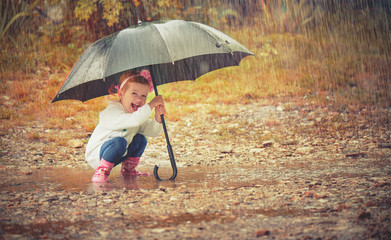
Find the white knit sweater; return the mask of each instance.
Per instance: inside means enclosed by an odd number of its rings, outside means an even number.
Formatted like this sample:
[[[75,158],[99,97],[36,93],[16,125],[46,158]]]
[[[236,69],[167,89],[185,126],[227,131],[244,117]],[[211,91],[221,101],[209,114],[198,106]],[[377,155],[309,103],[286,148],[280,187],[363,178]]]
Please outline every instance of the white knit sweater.
[[[101,147],[104,142],[116,137],[121,137],[125,138],[127,142],[127,147],[131,143],[134,136],[138,133],[146,136],[155,137],[160,134],[162,127],[155,119],[149,119],[152,113],[152,111],[148,104],[146,104],[133,113],[128,113],[120,102],[110,102],[106,108],[99,114],[99,122],[92,134],[86,147],[85,157],[88,163],[95,169],[99,166],[100,160],[99,155]]]

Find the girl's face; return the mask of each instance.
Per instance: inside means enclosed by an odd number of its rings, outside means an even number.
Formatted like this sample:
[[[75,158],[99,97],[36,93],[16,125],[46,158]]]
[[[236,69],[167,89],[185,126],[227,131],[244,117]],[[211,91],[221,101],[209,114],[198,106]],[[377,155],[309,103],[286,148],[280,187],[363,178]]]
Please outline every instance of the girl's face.
[[[148,85],[135,82],[128,82],[124,88],[118,92],[122,105],[123,105],[127,112],[132,113],[136,111],[146,103],[147,98],[149,89]]]

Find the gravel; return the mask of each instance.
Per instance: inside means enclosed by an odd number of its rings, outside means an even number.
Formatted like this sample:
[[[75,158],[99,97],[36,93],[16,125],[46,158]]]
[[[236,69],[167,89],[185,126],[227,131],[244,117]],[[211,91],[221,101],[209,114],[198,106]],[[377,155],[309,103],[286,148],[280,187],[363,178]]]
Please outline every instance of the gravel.
[[[320,106],[306,102],[286,101],[243,105],[215,105],[199,104],[196,110],[177,122],[168,122],[168,128],[178,167],[178,178],[174,181],[156,182],[153,176],[122,179],[116,167],[111,175],[109,184],[97,185],[90,182],[93,171],[84,160],[84,149],[90,133],[75,126],[66,131],[75,138],[62,144],[53,141],[53,136],[61,137],[64,132],[56,129],[47,129],[43,123],[37,122],[29,126],[20,126],[1,130],[0,181],[0,238],[7,239],[171,239],[386,239],[391,235],[391,123],[391,109],[379,107],[343,107]],[[160,165],[159,175],[167,180],[171,173],[164,137],[160,137],[151,139],[138,169],[151,172],[155,164]],[[2,124],[10,119],[1,119]]]

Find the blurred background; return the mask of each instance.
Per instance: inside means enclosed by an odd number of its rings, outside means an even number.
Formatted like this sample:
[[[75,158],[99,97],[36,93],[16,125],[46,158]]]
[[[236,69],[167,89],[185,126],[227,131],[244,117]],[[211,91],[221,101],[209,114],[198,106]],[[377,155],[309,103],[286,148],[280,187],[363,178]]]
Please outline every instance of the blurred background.
[[[74,101],[63,101],[53,104],[51,102],[77,59],[94,41],[142,21],[154,21],[170,19],[181,19],[199,22],[212,26],[232,37],[252,51],[257,56],[244,58],[239,67],[227,68],[210,73],[193,82],[181,82],[159,86],[159,91],[164,97],[171,112],[181,107],[180,113],[168,115],[170,121],[180,120],[182,116],[196,110],[190,107],[196,103],[223,104],[247,104],[265,99],[296,98],[316,104],[343,106],[350,105],[391,107],[391,62],[390,58],[391,40],[391,0],[196,0],[57,0],[2,0],[0,7],[0,54],[1,108],[2,130],[17,125],[27,125],[38,122],[44,123],[47,128],[68,128],[75,125],[91,132],[97,122],[97,114],[107,103],[107,97],[91,100],[85,103]]]

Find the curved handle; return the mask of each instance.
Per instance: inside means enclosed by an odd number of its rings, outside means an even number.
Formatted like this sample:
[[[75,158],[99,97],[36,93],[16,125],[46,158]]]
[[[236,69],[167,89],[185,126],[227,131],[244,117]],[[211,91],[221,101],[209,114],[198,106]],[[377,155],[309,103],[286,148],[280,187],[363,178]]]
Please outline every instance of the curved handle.
[[[164,180],[160,178],[158,174],[158,170],[159,168],[156,164],[154,168],[154,173],[155,179],[159,181],[163,181]],[[177,175],[177,170],[176,166],[174,167],[173,168],[173,173],[171,177],[171,178],[168,179],[170,180],[175,180],[175,179]]]
[[[162,114],[161,117],[163,128],[164,131],[167,144],[167,148],[171,164],[173,170],[173,174],[169,180],[173,180],[176,178],[177,174],[177,168],[173,152],[169,139],[167,130],[165,122],[164,117]],[[159,167],[156,165],[155,164],[154,171],[154,175],[156,180],[161,181],[163,180],[158,176],[158,171]]]
[[[170,144],[168,133],[164,117],[163,113],[161,116],[162,124],[166,140],[167,146],[168,151],[171,164],[173,170],[173,174],[169,180],[173,180],[176,178],[177,174],[177,168],[172,148]],[[156,164],[154,168],[154,173],[155,179],[159,181],[163,181],[164,180],[160,178],[158,174],[158,170],[159,168]],[[156,96],[158,96],[158,90],[153,76],[152,80],[155,93]],[[151,74],[157,73],[154,71],[150,70]],[[149,67],[152,68],[152,66]]]
[[[158,169],[160,168],[156,165],[155,165],[153,173],[154,173],[155,179],[159,181],[163,181],[164,180],[160,178],[158,174]]]
[[[173,152],[170,143],[169,145],[169,141],[167,138],[167,147],[171,164],[172,170],[173,168],[173,173],[170,179],[168,180],[175,180],[175,179],[177,175],[177,168]],[[158,170],[159,168],[156,164],[154,168],[154,173],[155,179],[159,181],[163,181],[164,180],[160,178],[158,174]]]

